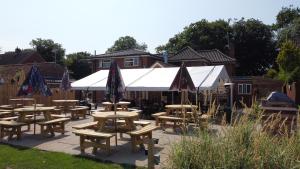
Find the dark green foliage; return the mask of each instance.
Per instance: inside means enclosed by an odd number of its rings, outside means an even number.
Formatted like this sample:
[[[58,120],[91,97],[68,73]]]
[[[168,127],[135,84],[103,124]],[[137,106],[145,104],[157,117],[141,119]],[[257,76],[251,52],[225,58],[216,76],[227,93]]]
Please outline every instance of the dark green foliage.
[[[34,49],[36,49],[39,54],[48,62],[55,62],[62,65],[64,64],[64,60],[65,50],[66,49],[62,48],[62,45],[54,42],[53,40],[49,39],[44,39],[38,38],[31,41],[30,44]]]
[[[297,6],[297,8],[293,8],[293,6],[289,6],[291,7],[283,7],[279,13],[277,14],[276,19],[277,24],[276,22],[276,24],[277,28],[281,28],[288,27],[294,20],[295,19],[300,17],[300,10]]]
[[[228,42],[228,38],[227,36],[231,29],[229,26],[228,22],[227,22],[223,20],[219,20],[212,22],[208,22],[207,20],[203,19],[203,20],[193,23],[186,27],[184,29],[181,33],[177,34],[172,38],[170,38],[168,43],[166,45],[162,45],[156,48],[156,51],[160,53],[164,50],[175,53],[187,46],[189,46],[196,50],[201,50],[212,49],[216,48],[222,51],[226,51],[226,46]]]
[[[276,51],[275,49],[276,43],[273,39],[273,33],[271,27],[262,23],[262,22],[258,20],[252,19],[247,20],[241,19],[233,24],[232,28],[233,30],[233,40],[235,47],[235,56],[238,62],[238,67],[236,71],[238,75],[261,75],[267,72],[265,71],[272,66],[275,60],[276,56]]]
[[[141,44],[137,43],[137,42],[133,37],[129,36],[123,36],[125,37],[120,37],[119,39],[115,41],[114,45],[109,48],[108,48],[106,52],[109,53],[107,52],[112,52],[117,51],[131,49],[137,49],[141,50],[146,51],[147,47],[148,46],[144,43]]]
[[[89,75],[90,73],[91,75],[91,67],[88,62],[89,61],[83,59],[87,59],[92,54],[85,52],[79,52],[77,53],[68,54],[66,57],[65,63],[70,71],[71,72],[71,76],[76,79],[80,79]]]
[[[273,34],[271,26],[265,25],[261,21],[253,19],[246,20],[242,19],[234,22],[231,26],[227,21],[219,20],[211,22],[204,20],[194,23],[185,28],[181,33],[177,34],[172,38],[170,38],[168,43],[156,48],[157,52],[161,52],[166,49],[169,52],[175,53],[179,51],[184,47],[189,46],[196,50],[218,49],[228,55],[228,43],[233,44],[235,49],[235,57],[236,57],[238,66],[237,75],[259,75],[264,74],[269,67],[273,64],[276,57],[275,42],[273,39]]]

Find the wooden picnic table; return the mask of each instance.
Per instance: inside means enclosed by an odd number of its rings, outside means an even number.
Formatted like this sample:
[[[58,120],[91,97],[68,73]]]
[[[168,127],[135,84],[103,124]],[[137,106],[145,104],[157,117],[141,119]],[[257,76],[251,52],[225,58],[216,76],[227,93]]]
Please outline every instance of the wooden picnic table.
[[[18,104],[21,104],[23,106],[27,106],[31,104],[29,104],[30,102],[33,103],[35,102],[35,99],[33,98],[12,98],[14,99],[9,99],[11,103],[12,101],[12,105],[14,108],[18,108]]]
[[[114,111],[109,111],[105,112],[96,112],[93,114],[91,115],[94,117],[94,121],[98,121],[97,127],[99,131],[101,131],[105,130],[106,124],[106,122],[110,119],[114,121],[118,119],[124,119],[125,121],[125,126],[123,126],[122,130],[123,130],[126,132],[135,130],[136,128],[134,124],[134,120],[138,119],[138,115],[140,115],[136,112],[124,111],[118,111],[117,110],[116,115]],[[124,131],[120,131],[122,132]]]
[[[80,101],[78,100],[52,100],[52,101],[56,106],[58,108],[62,107],[63,112],[66,113],[71,109],[69,108],[75,108],[76,104]]]
[[[175,112],[177,116],[178,115],[181,114],[181,110],[184,113],[188,112],[187,111],[187,110],[191,110],[196,109],[199,107],[195,105],[189,105],[185,104],[183,105],[179,104],[175,104],[173,105],[167,105],[165,106],[167,114],[168,115],[170,115]]]
[[[128,105],[130,105],[130,102],[122,101],[119,102],[115,104],[118,106],[120,106],[122,111],[127,111],[128,109]],[[110,102],[102,102],[103,107],[104,105],[105,111],[112,111],[113,109],[114,104]]]
[[[26,119],[26,115],[30,115],[33,114],[34,116],[33,125],[34,123],[34,133],[35,135],[36,118],[36,114],[39,113],[43,113],[45,120],[47,121],[51,119],[51,113],[49,113],[55,109],[55,107],[54,106],[50,107],[37,107],[31,106],[33,107],[19,108],[14,109],[14,112],[18,112],[19,114],[18,122],[27,122]]]
[[[17,104],[17,107],[15,107],[12,105],[0,105],[0,109],[11,110],[16,109],[14,108],[20,107],[23,105],[21,104]]]

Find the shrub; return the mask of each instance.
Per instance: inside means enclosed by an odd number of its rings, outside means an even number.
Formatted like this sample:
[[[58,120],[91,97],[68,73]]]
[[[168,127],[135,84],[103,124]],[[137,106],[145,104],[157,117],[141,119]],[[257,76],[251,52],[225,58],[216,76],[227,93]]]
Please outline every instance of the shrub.
[[[176,169],[193,169],[224,168],[230,168],[249,169],[256,168],[260,169],[287,168],[300,168],[300,138],[299,134],[290,135],[286,134],[279,136],[271,135],[262,129],[261,125],[261,110],[254,105],[250,108],[247,108],[248,114],[243,116],[234,122],[234,124],[230,126],[223,126],[222,131],[217,134],[213,134],[208,130],[199,130],[194,136],[183,136],[181,141],[172,145],[172,147],[169,158],[169,167]],[[256,118],[252,118],[254,113]]]

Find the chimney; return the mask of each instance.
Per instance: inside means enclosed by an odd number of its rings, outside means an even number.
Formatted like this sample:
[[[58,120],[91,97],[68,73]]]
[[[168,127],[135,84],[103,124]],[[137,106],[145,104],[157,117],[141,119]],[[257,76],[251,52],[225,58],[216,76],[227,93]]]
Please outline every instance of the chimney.
[[[17,47],[15,50],[16,55],[17,54],[21,53],[21,49]]]
[[[229,52],[228,53],[229,57],[236,59],[235,58],[235,47],[233,43],[230,43],[229,46]]]
[[[94,50],[94,54],[96,57],[96,50]]]
[[[168,55],[167,51],[163,51],[163,55],[164,63],[168,63]]]

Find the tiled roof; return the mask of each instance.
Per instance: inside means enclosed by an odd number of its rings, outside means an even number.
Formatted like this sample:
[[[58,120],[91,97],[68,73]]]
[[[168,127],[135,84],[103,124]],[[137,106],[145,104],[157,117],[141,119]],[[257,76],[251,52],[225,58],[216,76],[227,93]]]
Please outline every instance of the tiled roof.
[[[169,58],[169,61],[172,62],[188,60],[197,60],[202,61],[208,63],[210,63],[210,60],[209,60],[203,56],[201,55],[189,46],[184,48],[173,56]]]
[[[108,53],[92,56],[90,57],[93,58],[102,58],[113,57],[128,56],[144,55],[152,55],[151,53],[136,49],[130,49],[128,50],[124,50]]]
[[[17,71],[23,70],[25,74],[26,75],[29,71],[32,65],[35,64],[39,69],[45,78],[45,79],[54,80],[59,80],[61,79],[64,72],[64,70],[63,66],[60,65],[53,62],[45,62],[41,63],[33,63],[23,64],[5,65],[0,65],[0,77],[5,79],[5,81],[9,80],[16,75]]]
[[[25,49],[27,50],[20,50],[20,52],[7,52],[3,54],[0,54],[0,65],[16,64],[20,64],[24,62],[26,60],[33,55],[37,53],[36,51],[29,49]]]
[[[228,56],[223,53],[217,49],[208,50],[204,50],[196,51],[190,47],[188,47],[190,46],[186,47],[180,51],[172,57],[169,58],[170,62],[173,62],[185,60],[196,60],[203,61],[209,63],[234,63],[235,61],[235,59]]]
[[[220,63],[229,62],[233,62],[237,61],[235,59],[228,56],[223,53],[217,49],[213,49],[211,50],[203,50],[197,51],[199,54],[203,56],[209,60],[213,63]]]

